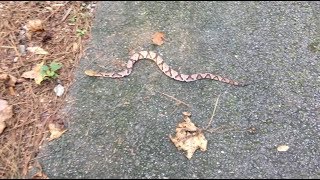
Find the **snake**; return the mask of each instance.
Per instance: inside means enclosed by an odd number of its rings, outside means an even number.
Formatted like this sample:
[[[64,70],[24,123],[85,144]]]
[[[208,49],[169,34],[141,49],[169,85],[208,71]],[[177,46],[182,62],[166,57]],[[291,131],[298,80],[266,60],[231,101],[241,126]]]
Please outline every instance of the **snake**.
[[[126,69],[123,70],[118,72],[97,72],[90,70],[86,70],[86,74],[90,76],[104,77],[115,78],[122,78],[127,76],[130,75],[133,70],[133,67],[136,62],[143,59],[148,59],[154,61],[162,72],[169,77],[175,80],[185,82],[190,82],[203,79],[209,79],[217,81],[236,86],[246,86],[249,84],[247,83],[241,83],[228,78],[222,77],[222,76],[210,73],[183,74],[178,72],[165,63],[163,59],[158,53],[151,51],[142,51],[135,53],[131,56],[126,65]]]

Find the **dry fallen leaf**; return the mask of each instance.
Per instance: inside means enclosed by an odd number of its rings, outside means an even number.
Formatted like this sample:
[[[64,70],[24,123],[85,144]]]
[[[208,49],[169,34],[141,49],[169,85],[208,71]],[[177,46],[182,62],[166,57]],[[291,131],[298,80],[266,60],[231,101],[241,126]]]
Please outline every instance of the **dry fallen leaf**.
[[[86,75],[91,76],[96,76],[97,74],[97,72],[92,70],[86,70],[85,73]]]
[[[75,41],[72,45],[72,51],[75,52],[78,50],[79,46]]]
[[[6,81],[8,78],[8,74],[2,73],[4,74],[0,74],[0,80],[2,81]]]
[[[64,129],[61,129],[54,124],[52,123],[51,123],[49,125],[48,124],[49,130],[51,134],[48,140],[48,141],[52,141],[51,140],[59,138],[61,135],[67,131],[67,129],[63,130]]]
[[[16,94],[13,87],[9,87],[9,93],[11,96],[15,96]]]
[[[33,20],[29,20],[26,25],[28,31],[36,32],[37,31],[42,31],[44,30],[43,25],[41,20],[37,19]]]
[[[11,75],[9,75],[9,79],[8,83],[9,87],[14,87],[17,81],[17,78]]]
[[[36,84],[40,84],[44,77],[43,76],[42,77],[40,73],[41,71],[41,67],[43,66],[44,62],[43,62],[39,64],[38,64],[30,71],[24,72],[21,77],[25,78],[34,79],[35,79]]]
[[[176,136],[174,137],[170,136],[171,141],[173,142],[178,149],[178,150],[182,150],[186,151],[186,157],[190,160],[196,150],[199,149],[202,151],[206,151],[207,147],[207,141],[203,134],[202,130],[196,127],[189,117],[192,115],[188,112],[184,112],[183,115],[184,115],[183,122],[179,123],[177,128],[176,129]]]
[[[0,135],[1,135],[3,131],[6,127],[6,123],[4,121],[0,121]]]
[[[161,45],[164,43],[164,33],[162,32],[157,32],[153,35],[152,40],[152,42],[155,44],[160,46]]]
[[[17,78],[11,75],[5,74],[7,73],[1,73],[0,71],[0,81],[1,81],[9,87],[9,91],[10,95],[15,95],[15,92],[13,86],[14,88],[17,81]]]
[[[33,33],[38,31],[42,31],[44,30],[42,21],[38,19],[34,19],[36,20],[29,20],[25,26],[24,27],[25,31],[26,30],[25,36],[30,40],[31,40]]]
[[[11,75],[4,73],[0,73],[0,81],[1,81],[8,84],[9,87],[14,87],[17,81],[17,78]]]
[[[12,105],[8,105],[8,102],[5,100],[0,99],[0,134],[2,133],[6,126],[5,121],[13,116],[13,114]]]
[[[289,146],[285,145],[281,145],[277,147],[277,150],[281,152],[284,152],[288,150],[289,148]]]
[[[27,50],[35,54],[41,55],[45,55],[49,53],[40,47],[28,47]]]
[[[33,174],[32,179],[49,179],[47,175],[41,171],[37,172],[34,176]]]

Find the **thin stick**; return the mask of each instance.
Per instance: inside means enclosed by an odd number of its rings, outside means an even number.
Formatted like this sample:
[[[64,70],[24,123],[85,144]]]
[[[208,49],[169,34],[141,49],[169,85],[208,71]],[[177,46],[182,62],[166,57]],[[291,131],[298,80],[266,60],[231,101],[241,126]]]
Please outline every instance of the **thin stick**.
[[[161,92],[160,93],[162,94],[172,99],[173,99],[179,103],[182,104],[187,105],[185,106],[190,107],[190,105],[174,97]]]
[[[178,109],[178,105],[170,114],[170,116]]]
[[[52,16],[60,10],[60,6],[55,6],[58,8],[55,10],[48,16],[42,21],[45,22],[50,18],[52,17],[50,16]]]
[[[0,48],[9,48],[14,49],[16,47],[10,46],[0,46]]]
[[[61,22],[65,21],[65,20],[68,16],[70,13],[72,9],[72,7],[70,7],[62,19]]]
[[[211,124],[213,120],[213,118],[215,114],[216,108],[218,103],[219,97],[222,95],[220,94],[219,94],[215,103],[215,106],[211,117],[209,122],[208,123],[207,127],[204,129],[207,130]]]

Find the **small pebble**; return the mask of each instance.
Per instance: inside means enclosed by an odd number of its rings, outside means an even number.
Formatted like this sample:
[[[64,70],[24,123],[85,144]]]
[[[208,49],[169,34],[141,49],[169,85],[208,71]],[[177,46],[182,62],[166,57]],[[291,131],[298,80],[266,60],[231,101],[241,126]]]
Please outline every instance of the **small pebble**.
[[[64,92],[64,87],[62,85],[58,84],[54,89],[54,91],[59,98]]]

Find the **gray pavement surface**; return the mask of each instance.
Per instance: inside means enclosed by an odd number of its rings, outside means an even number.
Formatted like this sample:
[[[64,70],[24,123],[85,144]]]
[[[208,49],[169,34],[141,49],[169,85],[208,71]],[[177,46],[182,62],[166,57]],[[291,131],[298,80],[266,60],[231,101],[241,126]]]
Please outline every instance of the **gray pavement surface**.
[[[70,104],[64,110],[69,113],[69,131],[60,138],[45,145],[39,155],[45,173],[51,178],[320,178],[320,72],[320,18],[320,2],[98,2],[92,33],[92,39],[76,73],[77,80],[70,92]],[[171,67],[183,73],[212,72],[239,81],[252,82],[248,87],[236,87],[215,81],[205,80],[186,83],[173,80],[164,75],[152,61],[141,61],[136,64],[131,75],[122,79],[95,78],[84,75],[86,69],[109,71],[122,70],[121,63],[126,63],[132,51],[151,50],[158,52]],[[225,131],[204,134],[208,140],[208,150],[204,152],[197,151],[190,161],[172,144],[168,136],[175,133],[175,127],[181,120],[183,111],[191,111],[193,122],[200,127],[205,127],[212,114],[214,102],[219,94],[221,95],[211,128],[225,127]],[[164,32],[167,38],[164,44],[158,47],[151,45],[151,35],[159,31]],[[177,105],[175,101],[161,94],[163,92],[187,103],[191,106]],[[283,144],[291,147],[285,152],[278,152],[276,147]],[[256,132],[249,132],[254,128]]]

